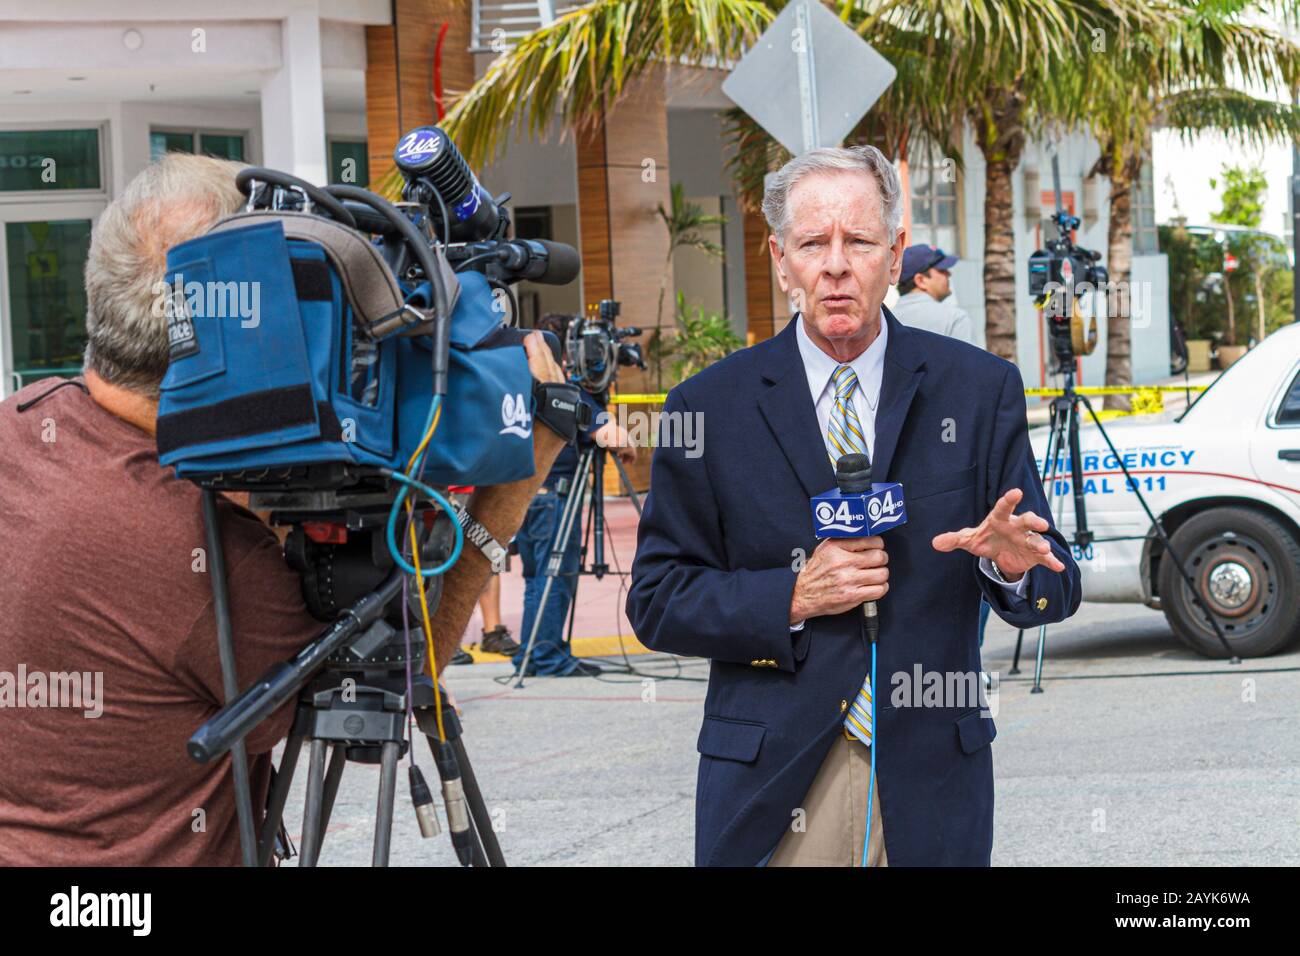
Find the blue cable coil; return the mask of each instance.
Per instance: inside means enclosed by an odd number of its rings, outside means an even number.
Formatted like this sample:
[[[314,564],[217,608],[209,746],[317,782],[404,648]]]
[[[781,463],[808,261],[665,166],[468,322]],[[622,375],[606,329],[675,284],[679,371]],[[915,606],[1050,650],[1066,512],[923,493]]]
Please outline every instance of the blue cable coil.
[[[879,729],[876,718],[876,698],[877,694],[876,673],[876,645],[874,640],[871,644],[871,733],[869,782],[865,834],[860,865],[866,868],[872,825],[872,815],[877,748]]]
[[[408,574],[418,574],[424,578],[431,578],[444,573],[456,563],[463,551],[464,533],[459,521],[455,520],[451,503],[442,495],[431,487],[404,473],[394,470],[391,476],[403,485],[391,507],[386,527],[386,541],[388,549],[395,563]],[[431,499],[453,518],[454,544],[451,553],[446,561],[434,568],[418,570],[403,557],[396,540],[396,527],[401,508],[412,488]],[[422,434],[428,434],[441,403],[441,396],[434,396]],[[421,474],[425,451],[413,463],[413,471],[417,476]]]

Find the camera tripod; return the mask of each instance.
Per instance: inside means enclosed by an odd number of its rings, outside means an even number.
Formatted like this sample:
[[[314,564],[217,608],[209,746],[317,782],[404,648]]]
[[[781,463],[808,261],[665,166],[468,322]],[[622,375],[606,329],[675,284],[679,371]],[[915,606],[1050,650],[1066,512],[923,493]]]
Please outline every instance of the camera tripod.
[[[458,720],[442,694],[441,737],[434,684],[423,672],[425,658],[423,641],[413,641],[409,651],[385,617],[391,602],[403,597],[403,572],[397,567],[338,614],[334,622],[290,660],[275,664],[241,693],[238,685],[216,491],[204,486],[201,494],[225,706],[195,731],[186,747],[191,758],[202,764],[231,753],[243,865],[267,866],[274,851],[292,778],[304,742],[311,741],[303,830],[302,865],[315,866],[346,761],[380,764],[381,769],[372,862],[380,867],[388,864],[398,761],[408,751],[403,727],[409,711],[430,744],[442,784],[452,842],[461,865],[505,865],[463,742]],[[297,710],[259,835],[256,828],[244,737],[284,704],[297,698]],[[412,763],[412,794],[424,836],[438,833],[432,795]],[[421,547],[422,555],[433,539],[433,532]],[[327,771],[325,751],[332,750]]]
[[[606,453],[611,454],[621,480],[639,516],[641,512],[641,503],[622,463],[614,452],[592,443],[583,449],[569,489],[544,571],[545,582],[521,664],[516,673],[515,688],[522,688],[527,668],[554,582],[559,577],[576,516],[581,513],[587,492],[588,476],[593,476],[588,529],[595,543],[591,569],[585,573],[580,566],[578,574],[589,573],[600,579],[610,570],[604,559],[605,516],[604,511],[604,469]],[[576,578],[570,609],[569,631],[571,636],[577,596]]]
[[[423,672],[423,646],[418,641],[412,644],[411,666],[414,677],[408,686],[405,675],[406,654],[403,642],[382,619],[335,659],[302,693],[270,798],[258,848],[263,866],[269,858],[302,746],[311,741],[299,866],[315,867],[346,761],[381,765],[371,865],[388,866],[398,761],[408,753],[405,736],[408,696],[418,729],[426,737],[436,762],[444,759],[443,748],[452,749],[465,793],[463,805],[448,804],[448,822],[461,863],[476,866],[506,866],[464,744],[455,711],[442,695],[442,718],[447,737],[446,745],[439,739],[433,683]]]
[[[1166,559],[1172,560],[1186,583],[1196,604],[1204,612],[1211,627],[1234,665],[1240,663],[1213,614],[1205,607],[1181,558],[1174,549],[1163,526],[1155,517],[1142,494],[1139,483],[1132,477],[1124,460],[1115,447],[1087,396],[1076,392],[1073,355],[1057,353],[1061,364],[1057,371],[1065,376],[1063,394],[1053,399],[1050,411],[1048,440],[1045,448],[1041,477],[1049,515],[1058,499],[1058,482],[1062,477],[1061,464],[1062,452],[1068,455],[1070,492],[1073,499],[1076,523],[1072,542],[1081,558],[1094,542],[1133,540],[1131,535],[1097,539],[1088,528],[1079,437],[1079,406],[1084,406],[1122,472],[1127,488],[1133,492],[1164,547]],[[1047,624],[1039,625],[1032,693],[1042,693],[1042,675]],[[1022,627],[1018,632],[1013,662],[1009,674],[1017,675],[1025,631]],[[1059,525],[1065,499],[1060,496],[1055,523]]]

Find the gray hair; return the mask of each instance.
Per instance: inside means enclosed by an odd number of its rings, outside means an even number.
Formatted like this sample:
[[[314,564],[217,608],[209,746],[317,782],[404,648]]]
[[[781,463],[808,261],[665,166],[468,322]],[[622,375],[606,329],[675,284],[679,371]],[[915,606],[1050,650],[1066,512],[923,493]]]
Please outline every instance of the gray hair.
[[[207,157],[170,153],[138,174],[105,210],[94,229],[84,273],[87,301],[85,367],[108,382],[155,399],[168,365],[169,349],[163,309],[157,308],[166,273],[166,253],[170,247],[205,233],[217,220],[238,210],[245,200],[233,180],[243,164]]]
[[[792,188],[808,174],[848,170],[868,173],[875,178],[882,200],[882,216],[890,232],[891,241],[895,238],[902,222],[902,191],[899,177],[893,165],[878,148],[868,145],[847,147],[824,147],[811,150],[788,161],[780,170],[770,177],[762,203],[762,211],[779,247],[784,248],[785,234],[790,225],[789,194]]]

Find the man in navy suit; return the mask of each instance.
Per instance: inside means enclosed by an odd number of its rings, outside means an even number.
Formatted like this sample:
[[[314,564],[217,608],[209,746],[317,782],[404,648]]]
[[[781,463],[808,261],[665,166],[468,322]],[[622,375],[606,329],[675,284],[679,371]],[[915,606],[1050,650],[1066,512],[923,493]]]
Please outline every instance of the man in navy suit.
[[[989,865],[992,845],[994,723],[979,697],[978,617],[981,595],[1008,624],[1026,628],[1059,621],[1074,613],[1080,600],[1078,569],[1050,517],[1029,442],[1021,376],[1015,366],[965,343],[901,325],[881,303],[899,274],[903,247],[900,182],[890,163],[873,147],[813,150],[791,161],[771,179],[764,201],[773,265],[797,315],[777,337],[734,354],[675,387],[666,398],[626,609],[639,639],[653,649],[711,659],[696,797],[696,862],[707,865]],[[834,461],[852,450],[870,455],[876,480],[902,483],[908,519],[886,537],[815,540],[808,498],[835,487]],[[869,686],[870,654],[860,605],[879,602],[876,687]],[[687,415],[703,441],[681,446]]]

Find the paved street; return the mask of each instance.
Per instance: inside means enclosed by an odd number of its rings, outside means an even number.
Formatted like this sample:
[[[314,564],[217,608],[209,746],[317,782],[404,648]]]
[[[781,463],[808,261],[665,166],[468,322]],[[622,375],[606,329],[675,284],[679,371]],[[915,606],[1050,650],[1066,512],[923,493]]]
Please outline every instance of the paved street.
[[[993,617],[987,635],[984,666],[1002,677],[994,752],[997,810],[993,860],[996,865],[1300,864],[1300,651],[1235,667],[1194,656],[1174,641],[1160,612],[1129,606],[1085,604],[1073,620],[1050,630],[1044,694],[1030,695],[1034,633],[1028,635],[1021,675],[1008,675],[1017,633]],[[510,865],[689,865],[692,860],[696,751],[707,664],[642,653],[628,658],[637,673],[590,678],[532,679],[519,691],[502,684],[510,666],[491,662],[451,669],[447,683],[463,711],[467,746],[500,829],[504,852]],[[368,864],[377,775],[375,767],[348,766],[322,856],[324,865]],[[421,841],[406,793],[404,766],[399,777],[393,863],[442,866],[454,860],[448,839]],[[612,636],[619,581],[609,576],[600,583],[584,580],[575,636]],[[625,569],[631,560],[634,517],[627,501],[611,503],[617,551]],[[298,832],[305,762],[290,802],[291,830]],[[519,581],[507,581],[505,607],[511,612]],[[416,756],[430,782],[436,778],[426,752]]]

